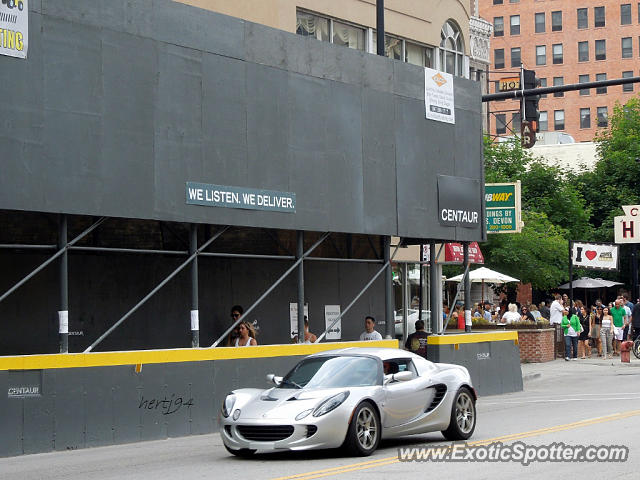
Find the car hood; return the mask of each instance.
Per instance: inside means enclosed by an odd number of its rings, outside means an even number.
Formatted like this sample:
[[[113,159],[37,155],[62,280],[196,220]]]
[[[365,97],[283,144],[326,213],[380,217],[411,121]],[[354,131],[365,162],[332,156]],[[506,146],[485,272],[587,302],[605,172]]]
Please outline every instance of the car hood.
[[[307,390],[303,389],[288,389],[272,388],[262,392],[261,394],[253,396],[241,405],[237,405],[241,410],[241,418],[246,419],[253,419],[257,418],[270,419],[292,419],[300,413],[305,410],[314,408],[320,404],[323,400],[348,389],[344,388],[318,389]]]

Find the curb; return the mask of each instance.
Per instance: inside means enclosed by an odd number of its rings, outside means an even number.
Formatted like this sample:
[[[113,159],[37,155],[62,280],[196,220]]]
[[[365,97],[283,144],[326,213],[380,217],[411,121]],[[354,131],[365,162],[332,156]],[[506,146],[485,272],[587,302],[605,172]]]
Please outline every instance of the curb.
[[[522,378],[523,382],[527,382],[541,377],[543,375],[539,372],[532,372],[534,373],[524,374]]]

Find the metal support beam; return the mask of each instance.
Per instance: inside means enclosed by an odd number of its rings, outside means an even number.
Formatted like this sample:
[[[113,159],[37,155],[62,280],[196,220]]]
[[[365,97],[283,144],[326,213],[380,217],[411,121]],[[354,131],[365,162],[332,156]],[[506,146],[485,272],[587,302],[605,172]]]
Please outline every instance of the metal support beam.
[[[283,273],[279,279],[274,282],[250,307],[246,309],[242,317],[237,320],[210,346],[215,348],[240,322],[245,317],[259,304],[292,272],[297,268],[299,264],[315,250],[330,234],[330,231],[322,235],[320,239],[297,260]]]
[[[385,56],[385,38],[384,7],[384,0],[376,0],[376,23],[377,45],[377,55],[381,56]]]
[[[342,317],[347,313],[356,302],[367,290],[382,273],[387,271],[391,269],[391,265],[390,260],[383,265],[380,269],[362,289],[345,309],[341,311],[341,312],[326,329],[317,339],[315,343],[319,343]],[[397,245],[392,256],[391,257],[391,261],[394,258],[399,248]],[[393,325],[395,329],[395,324],[393,324]]]
[[[298,308],[297,313],[298,319],[298,343],[304,343],[305,339],[304,319],[304,305],[305,301],[304,284],[304,231],[297,231],[297,240],[296,259],[300,260],[298,268],[297,283],[297,302]]]
[[[59,308],[58,312],[59,348],[60,353],[68,353],[68,321],[69,317],[68,312],[68,256],[67,249],[68,231],[67,217],[64,213],[59,216],[58,233],[58,249],[63,252],[58,260],[59,288]]]
[[[90,352],[121,324],[128,318],[149,299],[156,293],[174,277],[195,259],[200,252],[206,248],[230,228],[226,226],[203,244],[202,247],[189,256],[185,261],[170,274],[148,294],[122,317],[111,327],[84,351],[84,353]]]
[[[438,300],[438,289],[441,284],[437,274],[437,269],[436,260],[437,256],[435,250],[436,241],[432,240],[429,242],[430,248],[430,261],[429,265],[430,279],[430,314],[431,330],[432,334],[439,333],[438,317],[440,313],[440,306]]]
[[[383,247],[384,263],[387,268],[385,272],[385,338],[392,339],[395,334],[395,322],[393,298],[393,285],[391,263],[390,252],[391,240],[391,236],[383,236]]]
[[[64,248],[60,249],[53,255],[12,287],[1,296],[0,297],[0,303],[34,276],[66,252],[66,250],[85,236],[96,228],[106,220],[106,217],[102,217],[91,226],[76,237],[70,242],[68,242]]]
[[[465,294],[464,303],[465,327],[465,332],[471,332],[472,323],[471,320],[471,300],[470,285],[471,287],[470,277],[467,273],[464,277],[464,296]],[[470,267],[469,258],[469,242],[463,242],[463,250],[465,271],[468,272]]]
[[[633,243],[632,246],[632,292],[630,300],[635,304],[640,296],[638,290],[638,259],[637,244]]]
[[[191,306],[190,317],[192,337],[192,348],[196,348],[199,347],[199,303],[198,280],[198,257],[196,255],[191,263]],[[192,223],[190,226],[189,249],[189,256],[193,255],[197,252],[198,230],[198,225]]]

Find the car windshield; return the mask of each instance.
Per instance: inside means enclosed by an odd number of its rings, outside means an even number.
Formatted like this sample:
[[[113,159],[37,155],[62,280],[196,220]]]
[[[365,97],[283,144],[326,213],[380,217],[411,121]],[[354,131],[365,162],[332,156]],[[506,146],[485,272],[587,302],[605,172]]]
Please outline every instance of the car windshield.
[[[323,356],[319,357],[308,358],[302,361],[283,378],[279,388],[333,388],[378,385],[381,381],[378,363],[374,358],[359,356]]]

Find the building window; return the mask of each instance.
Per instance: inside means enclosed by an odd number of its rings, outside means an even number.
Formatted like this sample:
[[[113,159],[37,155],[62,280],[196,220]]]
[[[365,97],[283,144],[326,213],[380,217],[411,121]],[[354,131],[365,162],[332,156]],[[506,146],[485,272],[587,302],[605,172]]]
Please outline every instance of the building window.
[[[545,14],[546,13],[543,12],[539,13],[535,13],[535,33],[544,33],[546,28],[545,21]]]
[[[562,64],[563,62],[563,45],[561,44],[554,44],[553,47],[553,64]]]
[[[511,48],[511,67],[520,67],[521,65],[521,51],[520,47],[513,47],[515,48]]]
[[[632,37],[625,37],[621,39],[622,58],[632,58]]]
[[[506,114],[497,114],[495,115],[496,119],[496,134],[500,135],[501,134],[506,134]]]
[[[587,128],[591,128],[590,108],[581,108],[580,111],[580,128],[586,129]]]
[[[545,78],[539,78],[539,87],[547,87],[547,79]],[[541,93],[540,98],[546,98],[547,96],[547,94],[542,94]]]
[[[493,5],[499,5],[503,4],[503,0],[493,0]]]
[[[552,13],[551,11],[552,23],[552,31],[562,31],[562,11],[553,11]]]
[[[504,17],[494,17],[493,28],[494,26],[494,35],[495,37],[504,36]]]
[[[597,126],[600,127],[607,127],[608,125],[608,113],[607,108],[608,107],[605,106],[601,107],[597,107]]]
[[[510,35],[519,35],[520,33],[520,16],[518,15],[513,15],[511,16],[510,17]]]
[[[501,69],[505,67],[504,53],[504,49],[495,49],[494,52],[494,56],[495,68],[497,69]]]
[[[595,59],[598,60],[606,60],[606,40],[595,40]]]
[[[548,115],[547,111],[541,111],[539,114],[539,118],[538,127],[539,131],[547,131],[548,129]]]
[[[536,65],[545,65],[546,63],[546,46],[544,45],[538,45],[540,46],[536,46]]]
[[[564,110],[555,110],[554,113],[554,130],[564,130],[565,126],[564,125]]]
[[[590,76],[589,74],[585,74],[583,75],[579,75],[579,83],[588,83],[590,80]],[[582,89],[580,90],[579,91],[579,95],[583,96],[587,96],[590,95],[590,89]]]
[[[607,80],[607,74],[605,73],[599,73],[597,74],[596,75],[596,81],[603,81]],[[607,87],[605,86],[603,87],[597,87],[596,90],[596,94],[606,94],[607,92]]]
[[[340,22],[334,20],[332,21],[333,39],[333,43],[339,45],[346,46],[349,48],[365,51],[365,29],[359,28]]]
[[[521,112],[517,112],[512,114],[512,120],[511,129],[515,132],[517,133],[521,131]]]
[[[561,76],[557,77],[553,77],[553,86],[560,86],[564,85],[564,78]],[[553,96],[556,97],[562,97],[564,96],[564,92],[554,92]]]
[[[604,5],[599,7],[594,7],[594,26],[597,27],[604,27],[605,25],[605,9]]]
[[[415,65],[426,67],[433,68],[434,64],[433,60],[434,58],[434,52],[433,48],[424,46],[407,41],[405,41],[405,62]]]
[[[448,20],[443,26],[441,30],[440,55],[440,69],[448,73],[459,76],[464,76],[465,72],[463,70],[464,46],[462,34],[461,30],[452,20]]]
[[[633,83],[629,83],[627,84],[623,84],[622,89],[623,92],[633,92]],[[628,78],[633,77],[633,71],[626,71],[622,72],[622,78]]]
[[[621,25],[627,25],[632,23],[631,6],[631,4],[622,4],[621,6],[620,4],[620,9]]]
[[[577,19],[578,29],[584,29],[588,28],[588,9],[586,8],[578,8],[577,11]]]
[[[509,3],[519,3],[520,0],[510,0]]]
[[[582,42],[578,42],[578,61],[580,62],[584,62],[589,61],[589,52],[588,41],[584,41]]]
[[[304,36],[312,36],[319,40],[329,42],[331,41],[330,34],[329,19],[321,17],[306,12],[296,11],[296,34]]]

